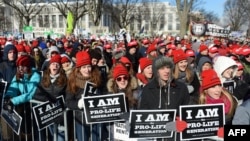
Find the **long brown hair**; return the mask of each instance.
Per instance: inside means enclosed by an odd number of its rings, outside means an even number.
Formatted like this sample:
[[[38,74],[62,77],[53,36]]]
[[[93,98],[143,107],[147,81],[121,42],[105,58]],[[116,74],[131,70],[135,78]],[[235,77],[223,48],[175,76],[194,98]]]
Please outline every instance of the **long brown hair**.
[[[41,82],[42,85],[46,88],[50,86],[51,84],[50,74],[50,70],[49,67],[44,71],[43,76]],[[67,81],[67,77],[64,70],[63,69],[61,65],[60,68],[59,72],[60,76],[58,78],[56,82],[56,85],[60,86],[64,86]]]
[[[130,74],[129,76],[128,83],[127,87],[126,87],[124,92],[127,99],[128,99],[129,107],[137,107],[137,99],[135,99],[133,91],[134,92],[138,86],[137,80],[134,76]],[[108,77],[108,82],[107,84],[108,92],[112,93],[116,93],[120,92],[117,83],[116,85],[116,80],[114,79],[112,73],[113,75],[113,72],[114,66],[113,66],[110,71]]]
[[[80,72],[80,68],[82,67],[74,67],[72,71],[69,75],[68,78],[67,87],[67,91],[71,93],[72,94],[76,94],[77,90],[78,92],[79,86],[77,84],[77,79],[79,79],[79,76],[82,76]],[[96,84],[96,87],[99,87],[101,84],[102,83],[101,78],[101,74],[97,67],[92,67],[91,74],[90,78],[86,78],[84,79],[85,81],[81,81],[82,85],[84,85],[86,81],[88,81],[92,82],[92,83]]]
[[[194,79],[194,74],[192,70],[189,65],[188,65],[185,71],[186,76],[186,80],[185,81],[190,84]],[[180,70],[177,64],[176,64],[174,68],[173,75],[174,78],[177,79],[179,78],[179,74]]]

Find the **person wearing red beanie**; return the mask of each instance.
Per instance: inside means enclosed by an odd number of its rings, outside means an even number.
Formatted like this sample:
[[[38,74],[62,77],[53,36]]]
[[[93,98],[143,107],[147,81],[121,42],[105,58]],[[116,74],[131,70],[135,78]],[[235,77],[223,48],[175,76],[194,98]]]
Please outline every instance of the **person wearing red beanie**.
[[[173,54],[173,58],[175,65],[173,72],[173,77],[177,80],[181,81],[182,82],[187,86],[188,90],[189,93],[191,98],[190,103],[191,104],[196,104],[198,99],[198,95],[199,91],[200,83],[196,72],[191,68],[189,63],[188,62],[188,58],[184,51],[181,49],[177,50],[175,50]]]
[[[100,71],[98,67],[92,67],[91,62],[91,58],[87,51],[78,51],[76,55],[76,64],[72,71],[68,76],[67,88],[65,101],[66,105],[70,110],[74,110],[75,115],[74,118],[76,126],[75,126],[74,130],[76,133],[76,139],[79,140],[91,140],[90,137],[96,138],[100,138],[100,133],[96,125],[97,124],[92,124],[92,128],[90,128],[90,125],[87,125],[84,116],[84,98],[83,94],[90,95],[90,96],[97,95],[101,94],[101,90],[99,88],[101,87],[102,83],[103,82],[101,78],[102,78]],[[85,93],[85,85],[87,82],[91,83],[95,86],[92,90],[94,91],[86,91]]]
[[[61,62],[61,57],[59,54],[55,54],[57,55],[52,56],[49,61],[49,65],[47,69],[44,71],[40,82],[38,86],[35,94],[33,98],[33,99],[44,102],[48,101],[51,103],[56,103],[58,102],[57,99],[60,95],[61,96],[65,98],[65,94],[67,83],[67,77],[62,67]],[[49,126],[48,129],[53,132],[49,132],[53,137],[54,133],[56,135],[54,128],[57,128],[57,126]],[[59,120],[64,118],[63,117],[65,116],[61,115],[55,120],[57,120],[57,124],[63,124],[63,120]],[[63,136],[64,138],[64,134],[65,133],[61,132],[57,134],[57,136],[58,140],[62,140]],[[42,139],[46,138],[44,137],[46,136],[42,136]]]
[[[61,62],[62,66],[67,76],[70,76],[68,75],[72,72],[74,65],[73,61],[69,58],[69,56],[65,54],[61,54],[61,59],[62,57]]]
[[[201,76],[202,81],[201,84],[201,90],[199,99],[199,103],[202,104],[216,104],[223,103],[224,105],[224,111],[226,116],[227,116],[226,120],[226,124],[231,122],[233,115],[237,106],[237,104],[236,100],[226,89],[222,87],[222,84],[216,72],[212,69],[210,69],[202,71]]]
[[[137,73],[136,76],[138,80],[139,85],[141,86],[145,86],[148,82],[151,78],[152,80],[153,75],[152,64],[153,63],[152,60],[146,57],[144,57],[140,59],[139,62],[140,63],[139,68],[140,66],[139,71],[140,69],[141,73]]]
[[[125,93],[126,99],[126,103],[128,103],[127,108],[129,109],[133,109],[137,108],[137,106],[138,102],[136,98],[138,94],[137,87],[138,89],[138,86],[136,78],[135,79],[134,75],[129,74],[129,73],[125,65],[121,63],[119,64],[115,64],[109,72],[109,76],[110,76],[107,82],[107,87],[108,93],[112,93],[110,94],[122,92]]]
[[[36,69],[31,67],[30,63],[30,59],[31,60],[29,56],[21,56],[16,60],[17,70],[16,74],[12,79],[12,81],[8,84],[10,84],[7,89],[6,92],[3,97],[4,101],[3,108],[4,109],[11,113],[14,113],[13,109],[21,116],[23,120],[22,121],[21,126],[26,126],[26,129],[22,128],[20,129],[20,133],[31,134],[32,129],[30,128],[32,127],[31,120],[32,122],[31,116],[32,112],[30,112],[30,104],[29,102],[33,97],[36,91],[38,85],[40,81],[40,75]]]

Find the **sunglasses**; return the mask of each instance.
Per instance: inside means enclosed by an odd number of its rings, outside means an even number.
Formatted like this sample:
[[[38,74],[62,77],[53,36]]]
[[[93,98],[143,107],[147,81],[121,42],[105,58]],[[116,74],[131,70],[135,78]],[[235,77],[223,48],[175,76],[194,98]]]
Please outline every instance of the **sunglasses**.
[[[128,80],[128,76],[123,76],[125,77],[117,77],[116,79],[118,82],[124,80]]]

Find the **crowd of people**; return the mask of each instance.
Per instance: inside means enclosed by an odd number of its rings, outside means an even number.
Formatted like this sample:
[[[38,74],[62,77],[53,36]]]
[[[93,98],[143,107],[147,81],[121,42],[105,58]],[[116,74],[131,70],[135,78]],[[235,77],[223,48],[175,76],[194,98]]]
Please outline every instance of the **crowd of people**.
[[[205,104],[214,104],[223,103],[226,120],[226,124],[237,124],[250,125],[249,107],[250,103],[250,48],[248,42],[225,38],[207,37],[202,39],[182,38],[172,36],[160,37],[155,37],[133,38],[128,42],[125,37],[124,40],[111,41],[104,39],[81,39],[75,36],[71,36],[54,39],[40,37],[30,41],[22,39],[18,40],[13,38],[9,39],[5,38],[0,40],[1,48],[0,73],[0,78],[8,83],[6,91],[3,95],[3,109],[10,111],[14,109],[25,119],[22,123],[20,135],[14,135],[10,128],[2,118],[1,121],[1,134],[3,140],[24,140],[23,135],[30,137],[31,131],[31,122],[30,100],[55,102],[58,96],[63,96],[65,100],[65,108],[69,109],[67,116],[75,121],[75,126],[68,126],[69,139],[65,139],[63,131],[58,131],[58,140],[63,141],[72,140],[73,133],[78,141],[86,141],[91,138],[93,141],[104,140],[114,140],[112,128],[112,124],[93,124],[91,128],[86,122],[84,116],[84,100],[82,96],[86,83],[90,82],[95,84],[98,95],[103,95],[124,92],[126,99],[126,105],[128,110],[139,109],[173,109],[177,110],[177,116],[179,116],[178,110],[181,105]],[[59,117],[55,124],[64,127],[63,118]],[[174,136],[169,140],[180,140],[179,136]],[[54,126],[50,126],[50,132],[52,136]],[[69,125],[73,125],[73,120],[69,120]],[[37,140],[37,135],[35,131],[35,137]],[[104,67],[105,71],[100,70]],[[74,117],[71,111],[74,111]]]

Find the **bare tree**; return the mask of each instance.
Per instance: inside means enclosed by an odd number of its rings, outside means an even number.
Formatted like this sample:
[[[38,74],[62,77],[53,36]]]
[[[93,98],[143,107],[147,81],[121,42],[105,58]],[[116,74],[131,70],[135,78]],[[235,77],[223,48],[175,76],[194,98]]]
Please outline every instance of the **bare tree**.
[[[248,31],[247,35],[250,36],[250,1],[248,0],[239,0],[238,2],[241,8],[245,10],[245,12],[246,12],[244,16],[245,16],[244,19],[247,18],[246,22],[248,22]]]
[[[160,0],[149,0],[144,2],[142,8],[143,6],[142,12],[139,12],[141,15],[138,15],[138,17],[142,17],[143,14],[143,20],[145,20],[148,24],[149,22],[150,28],[151,26],[150,31],[151,35],[155,34],[154,33],[154,31],[158,31],[162,30],[162,25],[166,24],[167,22],[164,17],[165,17],[165,14],[166,8],[163,4],[158,1]]]
[[[105,7],[106,7],[107,11],[111,13],[111,17],[114,22],[120,27],[118,28],[127,28],[128,26],[134,18],[133,13],[135,10],[136,6],[139,2],[141,0],[108,0],[108,2]]]
[[[191,10],[191,9],[194,5],[195,1],[198,1],[196,0],[176,0],[177,12],[179,17],[180,25],[180,36],[183,37],[186,33],[188,25],[188,20],[189,14]]]
[[[246,14],[246,10],[241,7],[239,1],[240,0],[227,0],[225,3],[224,8],[224,12],[227,17],[229,21],[228,21],[230,25],[231,29],[231,30],[235,31],[240,30],[241,26],[246,22],[245,18],[244,18]]]
[[[92,23],[96,26],[100,25],[101,17],[103,12],[103,8],[104,2],[107,2],[104,0],[90,0],[88,4],[89,10],[88,10],[89,12],[88,13],[90,17],[90,19],[94,22]]]
[[[68,11],[72,12],[74,18],[73,19],[73,31],[75,28],[77,23],[80,19],[81,18],[88,12],[88,10],[87,6],[88,0],[72,0],[74,1],[70,0],[57,0],[49,3],[51,4],[51,5],[59,10],[62,15],[63,15],[66,20],[68,12]]]
[[[20,21],[24,23],[20,23],[20,25],[25,25],[29,26],[32,19],[34,17],[39,14],[46,5],[45,0],[2,0],[3,3],[9,6],[15,10],[15,13],[17,13],[17,16],[22,20]]]

